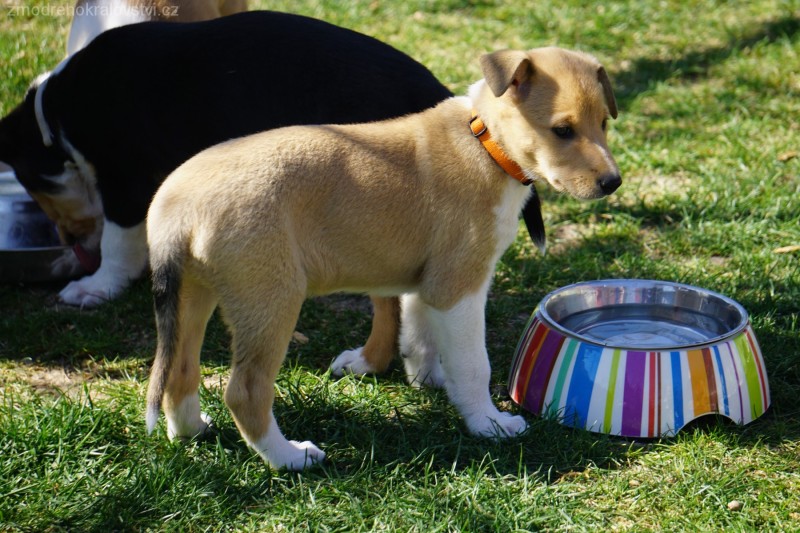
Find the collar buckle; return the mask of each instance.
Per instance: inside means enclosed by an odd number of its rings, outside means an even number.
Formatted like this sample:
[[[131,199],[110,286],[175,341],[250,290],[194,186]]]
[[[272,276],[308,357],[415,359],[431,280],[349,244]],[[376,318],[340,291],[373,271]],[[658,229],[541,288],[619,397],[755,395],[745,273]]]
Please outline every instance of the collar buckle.
[[[470,119],[469,123],[470,129],[474,137],[479,138],[487,132],[488,128],[479,117],[476,115]],[[479,124],[474,124],[477,120]]]

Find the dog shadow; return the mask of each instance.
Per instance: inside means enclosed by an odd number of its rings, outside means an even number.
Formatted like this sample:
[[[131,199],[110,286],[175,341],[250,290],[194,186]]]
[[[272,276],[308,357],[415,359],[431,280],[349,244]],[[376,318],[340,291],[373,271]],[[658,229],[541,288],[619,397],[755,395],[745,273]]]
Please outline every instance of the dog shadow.
[[[411,475],[435,472],[463,471],[483,469],[502,476],[528,476],[545,483],[557,481],[562,476],[594,466],[610,468],[623,462],[633,448],[638,453],[648,445],[630,440],[588,433],[564,426],[553,420],[527,416],[530,425],[524,436],[508,439],[491,439],[475,437],[468,434],[457,412],[447,402],[446,394],[440,390],[423,389],[415,392],[415,401],[401,402],[391,408],[388,415],[386,409],[371,408],[361,401],[356,407],[352,398],[339,396],[333,401],[312,401],[313,417],[285,400],[275,403],[275,414],[286,437],[312,441],[327,452],[327,459],[321,467],[307,470],[304,475],[334,478],[354,477],[366,471],[390,471],[399,466]],[[211,416],[220,416],[220,423],[213,426],[213,431],[203,437],[197,445],[212,447],[220,446],[236,455],[251,453],[226,412],[216,412]],[[224,411],[220,398],[209,402]]]

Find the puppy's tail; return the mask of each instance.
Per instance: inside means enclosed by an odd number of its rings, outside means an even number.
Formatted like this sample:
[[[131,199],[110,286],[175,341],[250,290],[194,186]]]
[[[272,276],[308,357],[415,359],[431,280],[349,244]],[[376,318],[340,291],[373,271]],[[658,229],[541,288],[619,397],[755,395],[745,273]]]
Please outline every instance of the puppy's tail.
[[[158,336],[156,353],[151,372],[147,396],[146,425],[148,434],[152,432],[158,422],[162,400],[176,352],[178,341],[178,317],[183,264],[183,253],[174,253],[165,257],[157,257],[154,250],[151,258],[152,278],[156,324]]]

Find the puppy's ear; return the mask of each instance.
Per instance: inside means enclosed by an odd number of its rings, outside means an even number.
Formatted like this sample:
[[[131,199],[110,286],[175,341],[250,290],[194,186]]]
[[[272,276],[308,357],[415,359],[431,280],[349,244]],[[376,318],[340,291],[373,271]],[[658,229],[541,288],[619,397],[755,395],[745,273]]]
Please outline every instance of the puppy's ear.
[[[603,88],[604,94],[609,111],[612,118],[616,119],[618,115],[618,111],[614,94],[610,80],[604,67],[600,66],[597,71],[598,79]]]
[[[534,72],[533,65],[527,53],[522,51],[508,50],[502,50],[480,56],[480,62],[485,80],[495,96],[500,97],[512,86],[520,89],[527,85]]]

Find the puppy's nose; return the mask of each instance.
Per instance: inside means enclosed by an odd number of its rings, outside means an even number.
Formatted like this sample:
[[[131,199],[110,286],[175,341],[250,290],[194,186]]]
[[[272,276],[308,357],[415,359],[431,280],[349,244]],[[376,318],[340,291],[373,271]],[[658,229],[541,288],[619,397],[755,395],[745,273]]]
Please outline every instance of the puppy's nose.
[[[602,176],[598,178],[597,183],[601,190],[604,194],[609,195],[615,191],[621,185],[622,181],[620,174],[608,174]]]

